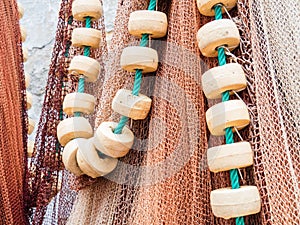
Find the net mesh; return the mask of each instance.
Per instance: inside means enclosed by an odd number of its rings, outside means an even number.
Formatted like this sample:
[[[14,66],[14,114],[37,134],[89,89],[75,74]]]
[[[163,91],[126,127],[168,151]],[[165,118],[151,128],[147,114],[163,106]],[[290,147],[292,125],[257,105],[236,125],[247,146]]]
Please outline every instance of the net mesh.
[[[0,20],[0,41],[1,45],[0,50],[0,225],[11,224],[27,224],[24,209],[24,200],[23,196],[26,195],[26,185],[24,185],[25,171],[27,160],[26,150],[27,148],[27,119],[25,89],[25,81],[23,67],[23,62],[21,44],[21,38],[18,19],[19,19],[16,2],[13,0],[4,0],[0,2],[0,14],[1,18],[6,18]]]
[[[256,87],[255,91],[257,111],[258,116],[256,121],[259,125],[259,146],[255,147],[256,153],[255,162],[256,160],[255,172],[256,178],[259,183],[261,194],[263,197],[263,203],[264,221],[273,224],[300,224],[299,186],[300,182],[299,165],[300,156],[299,151],[300,144],[299,131],[299,110],[300,96],[299,92],[300,78],[299,58],[300,36],[300,20],[299,15],[300,9],[300,5],[299,1],[281,1],[278,5],[271,1],[263,1],[259,2],[253,1],[250,5],[250,21],[253,55],[253,68]]]
[[[75,90],[77,80],[67,74],[66,69],[72,55],[78,54],[80,50],[71,47],[69,55],[65,55],[72,28],[83,24],[73,22],[69,26],[71,0],[63,0],[61,9],[58,29],[42,115],[39,125],[35,154],[30,169],[31,199],[29,206],[35,207],[32,213],[33,224],[144,224],[235,224],[234,220],[216,219],[212,214],[209,202],[210,190],[230,186],[229,172],[213,174],[208,171],[206,160],[206,151],[208,146],[215,146],[224,143],[224,139],[210,136],[206,129],[205,112],[208,106],[212,106],[216,101],[206,101],[201,90],[201,76],[207,69],[218,65],[216,59],[202,57],[198,49],[195,38],[197,32],[200,27],[213,19],[199,14],[195,1],[174,0],[170,1],[158,1],[158,10],[167,13],[169,22],[167,38],[151,42],[151,47],[156,48],[160,56],[159,69],[156,74],[146,74],[143,78],[141,93],[152,97],[153,101],[151,113],[145,121],[130,121],[128,125],[135,134],[135,143],[129,154],[120,160],[115,171],[104,178],[92,179],[85,177],[76,178],[65,171],[59,172],[62,168],[61,157],[61,147],[57,148],[56,132],[63,96],[67,93]],[[251,124],[241,132],[243,139],[250,142],[255,156],[255,166],[240,170],[242,185],[248,184],[257,185],[262,199],[262,211],[258,214],[245,217],[245,224],[300,224],[299,205],[299,156],[299,111],[300,95],[298,90],[300,82],[299,63],[300,32],[299,1],[287,1],[276,2],[269,1],[239,0],[237,8],[229,12],[232,18],[238,26],[242,38],[240,48],[232,52],[239,58],[232,58],[243,65],[247,76],[248,88],[239,94],[248,106],[251,118]],[[90,120],[97,128],[101,122],[110,120],[118,122],[120,116],[112,111],[111,102],[118,89],[125,88],[132,89],[134,76],[122,70],[119,64],[122,50],[129,45],[138,45],[138,40],[128,34],[127,25],[130,12],[147,8],[148,1],[128,0],[119,0],[115,27],[115,31],[108,53],[105,48],[105,43],[91,55],[101,62],[103,69],[99,80],[96,85],[88,85],[88,91],[97,97],[98,101],[96,113]],[[56,192],[59,173],[63,174],[62,189],[49,206],[51,210],[46,214],[48,202]],[[103,20],[93,25],[104,32]]]
[[[72,1],[68,0],[62,0],[61,5],[55,42],[48,78],[41,116],[38,127],[35,143],[33,155],[30,162],[29,170],[26,177],[26,181],[28,185],[28,193],[26,197],[26,209],[31,209],[28,213],[31,224],[65,224],[71,210],[73,202],[77,193],[68,186],[72,183],[73,176],[64,170],[63,164],[61,160],[61,154],[63,149],[58,142],[56,132],[56,128],[59,122],[67,117],[62,111],[62,106],[63,100],[66,94],[77,91],[78,78],[68,74],[69,63],[74,55],[84,54],[82,49],[71,46],[71,36],[73,28],[85,26],[80,22],[73,20],[71,12]],[[98,50],[91,50],[91,57],[98,59],[103,68],[102,57],[105,57],[106,51],[106,44],[104,41]],[[95,84],[89,86],[87,93],[97,93],[101,94],[102,78],[101,76]],[[104,25],[103,19],[98,22],[94,22],[92,27],[98,28],[102,31],[102,35],[105,36]],[[89,121],[93,124],[94,119],[92,116]]]

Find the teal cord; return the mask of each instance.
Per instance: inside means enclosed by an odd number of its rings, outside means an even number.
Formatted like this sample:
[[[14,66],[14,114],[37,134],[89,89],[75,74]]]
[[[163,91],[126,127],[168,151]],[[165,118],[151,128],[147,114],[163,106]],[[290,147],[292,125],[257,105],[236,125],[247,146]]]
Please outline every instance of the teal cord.
[[[223,18],[222,13],[222,9],[223,5],[221,4],[222,3],[218,4],[214,6],[215,14],[215,20],[219,20]]]
[[[91,28],[91,17],[85,17],[86,26],[85,24],[86,28]]]
[[[136,70],[135,80],[134,82],[134,86],[132,92],[133,95],[138,96],[140,90],[142,79],[142,70]]]
[[[142,77],[142,70],[137,69],[135,75],[134,88],[133,86],[132,94],[137,96],[139,93],[141,87]],[[114,130],[114,133],[117,134],[121,134],[123,129],[128,121],[129,119],[128,117],[124,116],[122,116],[117,126]],[[141,47],[145,47],[148,45],[149,41],[149,35],[147,34],[143,34],[141,39],[140,44]],[[156,8],[156,0],[151,0],[148,7],[148,10],[154,11]]]
[[[156,0],[150,0],[149,7],[148,5],[148,10],[153,11],[156,9],[156,2],[157,4]]]
[[[78,93],[84,93],[85,87],[85,79],[84,77],[80,77],[78,83]],[[90,51],[91,47],[89,46],[84,46],[84,56],[90,56]],[[86,28],[91,28],[91,17],[86,17]],[[79,112],[75,112],[74,115],[76,117],[80,117],[81,115],[81,113]]]
[[[226,59],[225,52],[224,48],[220,47],[219,49],[218,47],[218,57],[219,65],[222,66],[226,64]]]
[[[230,170],[230,178],[232,189],[236,189],[240,188],[238,171],[237,169],[234,169]],[[230,127],[225,129],[225,138],[226,144],[230,144],[234,143],[232,127]],[[218,57],[219,65],[222,66],[226,64],[226,58],[224,48],[220,47],[218,49]],[[215,13],[215,19],[218,20],[222,19],[222,5],[219,4],[214,7]],[[227,91],[223,93],[222,94],[222,102],[225,102],[230,100],[230,93],[231,92]],[[236,219],[235,217],[236,225],[244,225],[244,217],[237,217]]]
[[[129,119],[128,117],[124,116],[122,116],[117,126],[114,130],[114,133],[117,134],[121,134],[123,129],[128,121]]]

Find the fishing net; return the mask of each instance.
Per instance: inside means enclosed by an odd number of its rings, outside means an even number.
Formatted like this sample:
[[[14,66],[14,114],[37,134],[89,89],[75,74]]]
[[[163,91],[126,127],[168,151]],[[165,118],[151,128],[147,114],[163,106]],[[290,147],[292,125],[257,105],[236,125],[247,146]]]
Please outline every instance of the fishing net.
[[[25,83],[23,67],[23,62],[21,46],[21,38],[19,26],[19,17],[15,0],[4,0],[0,2],[0,15],[2,19],[0,21],[0,41],[1,45],[0,50],[0,136],[0,224],[27,224],[24,209],[24,201],[23,197],[26,192],[24,183],[25,177],[25,171],[27,160],[26,150],[27,148],[27,117],[25,95]]]
[[[69,74],[67,69],[71,60],[74,55],[82,54],[82,49],[71,46],[71,36],[74,27],[84,26],[81,22],[73,20],[71,11],[72,1],[68,0],[62,0],[60,9],[56,36],[46,89],[43,106],[37,132],[34,149],[26,179],[29,193],[26,197],[26,209],[31,209],[28,213],[31,224],[65,224],[73,205],[72,204],[76,196],[76,192],[69,188],[68,185],[72,177],[64,168],[61,158],[62,148],[57,139],[56,128],[59,122],[67,117],[62,111],[62,106],[63,100],[66,94],[73,92],[77,89],[78,78]],[[95,50],[91,50],[91,57],[98,59],[104,68],[101,57],[105,57],[106,45],[104,40],[102,48]],[[95,84],[91,85],[87,89],[87,93],[100,93],[102,80],[101,75],[99,79]],[[94,28],[101,29],[105,38],[104,24],[103,19],[98,22],[92,24]],[[91,125],[94,120],[91,116]],[[64,200],[62,201],[62,195]]]
[[[277,4],[271,1],[254,1],[249,3],[250,9],[250,21],[254,79],[256,87],[255,88],[259,140],[258,145],[254,147],[255,153],[255,175],[263,200],[263,223],[280,224],[300,224],[300,169],[299,165],[300,155],[299,149],[300,145],[300,106],[300,95],[299,91],[300,83],[299,51],[300,45],[300,1],[282,1]]]
[[[29,206],[33,208],[32,215],[33,224],[145,224],[235,224],[234,219],[226,220],[213,217],[209,200],[211,190],[230,186],[229,172],[214,174],[209,172],[206,161],[206,151],[209,146],[215,146],[224,143],[224,139],[210,136],[205,124],[205,110],[217,101],[205,101],[201,88],[201,75],[209,68],[217,66],[217,60],[203,57],[200,53],[196,41],[196,33],[200,27],[213,19],[199,14],[195,1],[174,0],[170,1],[158,1],[158,10],[167,13],[169,22],[168,35],[163,39],[150,41],[151,47],[157,49],[160,57],[159,70],[154,74],[146,74],[143,78],[141,93],[152,97],[153,101],[151,113],[148,118],[142,121],[129,121],[128,125],[135,134],[135,143],[128,155],[120,159],[116,170],[104,178],[92,179],[84,176],[77,178],[63,170],[61,155],[62,150],[56,138],[56,125],[64,117],[60,112],[64,95],[76,89],[76,78],[68,75],[66,70],[71,57],[79,53],[79,49],[69,48],[71,28],[83,25],[70,20],[70,13],[71,0],[63,0],[61,8],[58,29],[42,115],[40,120],[33,161],[31,163],[29,180],[31,191]],[[300,224],[299,205],[299,156],[299,113],[300,95],[298,90],[300,83],[299,63],[300,31],[299,2],[287,0],[275,3],[268,1],[238,0],[238,7],[229,12],[231,17],[238,26],[242,39],[240,48],[234,51],[230,60],[235,60],[242,64],[247,76],[248,88],[239,94],[248,106],[251,118],[251,124],[241,132],[241,137],[251,143],[255,158],[254,166],[240,170],[241,185],[249,184],[258,186],[263,203],[261,213],[245,217],[245,224]],[[148,1],[132,0],[119,0],[113,38],[108,53],[105,48],[105,44],[91,55],[101,62],[103,69],[97,84],[88,86],[89,92],[96,96],[98,101],[96,113],[90,120],[96,129],[102,121],[118,121],[120,116],[112,111],[111,102],[116,92],[121,88],[132,89],[134,76],[120,68],[120,56],[124,47],[139,44],[138,40],[129,34],[127,30],[129,14],[133,11],[147,8]],[[49,205],[51,199],[56,193],[60,174],[62,174],[62,189]],[[94,26],[104,32],[103,20]]]

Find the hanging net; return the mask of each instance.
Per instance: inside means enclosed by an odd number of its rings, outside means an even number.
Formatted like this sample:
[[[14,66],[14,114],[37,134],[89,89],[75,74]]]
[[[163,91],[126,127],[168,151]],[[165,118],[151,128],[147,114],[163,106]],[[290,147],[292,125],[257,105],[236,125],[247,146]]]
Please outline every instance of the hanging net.
[[[103,178],[93,179],[84,176],[77,178],[62,169],[61,154],[63,150],[56,139],[56,126],[65,116],[61,111],[63,97],[76,89],[77,80],[66,72],[72,56],[80,53],[80,49],[70,47],[70,35],[73,28],[84,25],[72,20],[70,11],[72,0],[62,0],[58,28],[43,109],[36,139],[34,156],[27,177],[31,192],[27,201],[32,210],[30,216],[34,224],[205,224],[235,224],[235,219],[227,220],[214,217],[211,210],[209,197],[212,190],[230,186],[229,173],[225,172],[214,174],[209,172],[206,160],[207,147],[223,144],[225,139],[210,136],[206,128],[205,111],[217,101],[205,101],[201,86],[201,76],[207,69],[218,65],[218,60],[204,57],[200,54],[196,41],[196,34],[199,28],[214,18],[201,16],[194,1],[175,0],[169,1],[158,1],[158,10],[167,13],[169,23],[167,36],[163,39],[150,41],[151,47],[157,49],[160,57],[159,70],[154,74],[146,74],[143,78],[141,93],[152,97],[153,102],[151,112],[148,118],[142,121],[129,121],[128,125],[135,134],[135,143],[127,157],[119,159],[118,167],[110,174]],[[248,81],[248,88],[239,94],[250,110],[251,124],[241,132],[241,137],[251,143],[254,154],[254,166],[240,170],[241,185],[257,185],[262,199],[262,211],[258,214],[245,217],[245,224],[300,224],[299,162],[300,130],[299,110],[300,98],[299,90],[300,80],[299,62],[300,32],[299,1],[283,1],[275,3],[268,1],[239,0],[237,7],[229,12],[230,16],[238,26],[242,38],[240,48],[234,51],[232,60],[236,60],[243,65]],[[112,99],[120,88],[132,89],[134,76],[121,69],[120,62],[120,55],[125,46],[139,45],[139,40],[129,35],[127,27],[129,15],[132,11],[146,9],[149,2],[137,0],[119,0],[114,35],[108,53],[104,41],[101,48],[92,52],[92,57],[99,60],[103,69],[96,84],[87,87],[90,93],[97,97],[97,107],[95,115],[89,119],[96,129],[102,121],[119,121],[120,116],[112,111],[111,106]],[[92,25],[104,32],[103,20]],[[60,177],[62,177],[62,188],[57,195]]]
[[[55,42],[48,78],[42,111],[38,127],[33,155],[30,162],[29,170],[26,177],[26,181],[29,189],[29,193],[26,197],[26,208],[31,210],[28,214],[31,224],[65,224],[72,207],[73,202],[76,196],[76,192],[68,187],[73,177],[65,170],[61,158],[62,149],[57,139],[56,128],[59,122],[67,117],[62,111],[62,105],[65,95],[77,89],[78,78],[69,74],[67,70],[71,60],[74,55],[82,54],[82,49],[71,46],[71,38],[72,30],[76,27],[83,26],[82,22],[73,21],[71,10],[72,1],[68,0],[63,0],[61,4]],[[106,53],[106,44],[104,40],[102,49],[91,50],[91,56],[99,60],[103,68],[104,66],[101,59]],[[94,84],[89,86],[88,91],[94,93],[100,93],[102,80],[100,79]],[[104,25],[103,20],[93,24],[94,27],[102,31],[102,36],[105,37]],[[90,118],[92,125],[94,119]]]
[[[24,209],[24,201],[23,197],[26,193],[24,182],[25,180],[25,171],[27,160],[27,117],[25,95],[25,81],[23,67],[23,62],[21,46],[21,38],[19,26],[19,17],[15,0],[2,0],[0,3],[0,15],[2,19],[0,21],[0,41],[1,45],[0,50],[0,136],[0,224],[27,224]]]

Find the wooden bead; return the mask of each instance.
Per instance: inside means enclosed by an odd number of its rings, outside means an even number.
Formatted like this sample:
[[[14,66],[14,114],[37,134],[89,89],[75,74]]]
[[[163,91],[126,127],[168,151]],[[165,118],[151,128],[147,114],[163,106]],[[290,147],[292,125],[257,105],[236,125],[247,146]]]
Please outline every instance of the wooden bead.
[[[101,4],[99,0],[77,0],[73,2],[72,7],[72,12],[73,16],[76,20],[83,21],[87,18],[85,17],[91,17],[93,21],[98,20],[102,17],[103,11],[103,9]]]
[[[28,49],[26,47],[22,47],[23,57],[23,62],[26,62],[28,59]]]
[[[150,110],[152,100],[148,97],[144,95],[140,94],[136,96],[132,94],[132,91],[123,89],[120,89],[116,94],[112,102],[112,109],[116,112],[122,115],[130,118],[134,120],[142,120],[146,118]]]
[[[207,154],[208,166],[210,170],[211,171],[217,173],[215,172],[227,171],[233,169],[240,168],[244,168],[253,165],[253,153],[249,142],[239,142],[237,143],[222,145],[210,148],[207,150]]]
[[[249,114],[248,111],[247,107],[243,101],[239,100],[231,100],[229,101],[220,103],[215,105],[207,110],[206,115],[206,119],[208,127],[212,135],[219,136],[221,136],[225,134],[225,129],[229,127],[235,127],[239,130],[242,129],[247,126],[250,122]]]
[[[199,12],[203,15],[208,16],[215,16],[214,6],[218,4],[222,4],[223,5],[222,9],[222,13],[225,13],[224,6],[227,10],[228,11],[235,7],[237,3],[237,0],[197,0],[197,4]]]
[[[213,213],[216,217],[220,217],[226,219],[234,218],[239,217],[255,214],[261,211],[261,201],[258,189],[254,186],[243,186],[238,189],[225,188],[219,189],[212,191],[210,197],[211,205]]]
[[[136,46],[133,46],[125,48],[124,49],[121,56],[121,67],[125,70],[130,72],[134,72],[138,69],[142,70],[144,74],[145,73],[154,72],[157,70],[158,64],[158,56],[157,51],[151,48],[145,47]]]
[[[25,28],[22,26],[20,26],[21,38],[22,42],[25,42],[27,37],[27,33]]]
[[[20,4],[18,1],[17,6],[19,16],[19,20],[20,18],[21,20],[24,15],[24,9],[21,3]]]
[[[94,142],[95,147],[101,152],[108,156],[115,158],[122,157],[126,155],[129,151],[133,144],[134,140],[134,136],[131,130],[126,127],[125,126],[121,134],[114,134],[113,131],[116,127],[118,123],[112,122],[103,122],[98,128],[95,135]]]
[[[29,118],[28,119],[28,135],[31,135],[33,133],[35,126],[35,121],[33,119]]]
[[[98,61],[92,58],[85,56],[75,56],[71,61],[69,68],[69,72],[74,75],[84,75],[86,79],[87,82],[95,82],[97,79],[101,70],[100,65]]]
[[[77,161],[79,166],[84,173],[89,176],[93,178],[104,176],[111,172],[116,168],[118,161],[118,160],[113,158],[107,157],[103,158],[99,157],[99,156],[95,147],[93,143],[93,139],[94,138],[85,140],[81,147],[78,149],[77,154]]]
[[[78,112],[86,114],[92,114],[94,111],[95,104],[95,100],[94,96],[84,93],[71,93],[67,95],[66,96],[63,103],[63,111],[68,115],[72,115],[76,112]]]
[[[148,34],[153,38],[161,38],[165,36],[167,32],[167,29],[168,23],[166,14],[162,12],[145,10],[139,10],[131,13],[130,16],[128,26],[129,33],[134,36],[138,37],[142,37],[143,34]]]
[[[30,158],[32,157],[34,149],[34,141],[28,140],[27,145],[27,157]]]
[[[223,92],[232,90],[237,92],[245,89],[247,85],[246,77],[241,65],[237,63],[230,63],[223,66],[214,67],[203,74],[202,79],[202,85],[205,96],[209,99],[214,99],[221,98]]]
[[[29,75],[25,73],[25,87],[28,88],[30,84],[30,76]]]
[[[206,24],[200,28],[197,34],[197,39],[199,48],[202,54],[207,57],[214,57],[218,56],[217,48],[221,46],[226,46],[230,51],[234,49],[239,45],[240,41],[240,37],[238,29],[236,25],[232,20],[228,19],[222,19],[220,20],[215,20]]]
[[[26,95],[27,103],[26,101],[27,109],[28,111],[32,106],[32,101],[33,103],[32,98],[32,94],[30,92],[26,91]]]
[[[72,33],[72,45],[76,47],[82,47],[89,46],[93,48],[99,48],[101,37],[102,36],[100,31],[96,29],[90,28],[75,28]]]
[[[66,169],[72,173],[76,176],[78,176],[83,175],[83,173],[79,167],[77,161],[76,155],[79,148],[85,148],[84,144],[86,143],[86,139],[78,138],[76,139],[74,139],[67,143],[65,147],[64,148],[62,156],[62,160]],[[82,143],[83,141],[83,145]]]
[[[62,146],[64,146],[70,141],[73,139],[78,138],[89,138],[93,136],[93,131],[91,126],[87,119],[86,119],[82,117],[73,117],[64,120],[59,123],[57,127],[57,136],[59,141]]]

